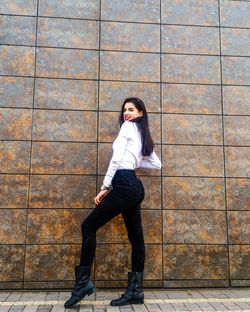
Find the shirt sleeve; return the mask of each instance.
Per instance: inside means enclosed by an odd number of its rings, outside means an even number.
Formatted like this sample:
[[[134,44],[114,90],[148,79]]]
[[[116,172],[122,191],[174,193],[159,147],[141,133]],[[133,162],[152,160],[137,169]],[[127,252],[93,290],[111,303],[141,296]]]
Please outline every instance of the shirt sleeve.
[[[160,160],[154,151],[153,151],[150,156],[146,157],[144,157],[141,161],[139,166],[140,168],[157,169],[161,169],[162,165]]]
[[[116,172],[120,162],[122,161],[126,145],[127,145],[127,141],[129,137],[131,134],[131,126],[129,121],[125,121],[122,125],[119,133],[115,141],[117,141],[113,145],[113,154],[109,164],[109,166],[103,181],[103,185],[107,187],[109,187]]]

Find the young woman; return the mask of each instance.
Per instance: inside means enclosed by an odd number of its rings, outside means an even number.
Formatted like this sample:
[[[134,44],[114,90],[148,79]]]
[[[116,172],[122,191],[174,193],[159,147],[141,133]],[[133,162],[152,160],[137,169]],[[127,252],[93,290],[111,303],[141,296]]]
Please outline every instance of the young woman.
[[[93,283],[90,279],[90,274],[96,247],[96,234],[97,230],[121,212],[127,229],[129,239],[132,246],[132,272],[128,272],[128,286],[126,292],[118,299],[110,301],[112,306],[119,306],[129,304],[144,303],[144,296],[142,288],[143,275],[145,256],[145,248],[141,218],[140,205],[144,198],[144,188],[142,183],[137,177],[135,173],[135,168],[142,168],[161,169],[161,163],[154,151],[154,144],[150,134],[147,113],[143,101],[138,98],[130,97],[125,100],[121,108],[121,112],[119,118],[120,131],[117,137],[113,143],[113,154],[100,191],[94,200],[96,207],[88,217],[82,222],[82,245],[80,265],[75,267],[76,282],[71,298],[65,303],[65,307],[69,308],[73,306],[86,296],[91,294],[96,290]],[[112,183],[112,189],[108,194],[107,191]]]

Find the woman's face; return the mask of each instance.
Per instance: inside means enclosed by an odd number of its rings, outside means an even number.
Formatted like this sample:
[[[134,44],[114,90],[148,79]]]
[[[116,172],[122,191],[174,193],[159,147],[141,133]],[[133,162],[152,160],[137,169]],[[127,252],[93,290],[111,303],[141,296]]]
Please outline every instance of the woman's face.
[[[141,117],[143,115],[143,111],[139,111],[136,107],[132,102],[127,102],[124,106],[123,115],[124,121],[134,119],[138,117]]]

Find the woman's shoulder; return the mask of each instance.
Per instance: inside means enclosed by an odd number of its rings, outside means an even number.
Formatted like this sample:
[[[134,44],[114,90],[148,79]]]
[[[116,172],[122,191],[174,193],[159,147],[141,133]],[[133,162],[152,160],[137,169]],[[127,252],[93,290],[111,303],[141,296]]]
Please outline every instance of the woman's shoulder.
[[[127,120],[128,121],[124,121],[123,124],[122,124],[120,129],[122,130],[123,129],[127,129],[125,130],[131,129],[135,129],[136,125],[135,122],[131,122]]]
[[[135,131],[137,126],[135,122],[125,121],[124,122],[121,126],[120,131],[120,133],[125,134],[123,135],[128,136],[133,135],[133,134]]]
[[[128,121],[123,121],[125,122],[121,125],[124,126],[126,128],[132,128],[136,129],[137,127],[137,126],[136,122],[134,122],[127,120]]]
[[[126,126],[134,124],[134,123],[128,120],[125,120],[122,125],[123,126],[125,126],[126,128]]]

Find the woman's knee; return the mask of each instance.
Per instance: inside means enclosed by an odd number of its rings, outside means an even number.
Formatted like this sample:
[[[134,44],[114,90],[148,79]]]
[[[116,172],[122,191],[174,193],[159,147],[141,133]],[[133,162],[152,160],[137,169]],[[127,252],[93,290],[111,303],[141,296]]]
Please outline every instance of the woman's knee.
[[[138,256],[139,257],[143,260],[145,260],[145,246],[144,241],[142,241],[135,244],[132,244],[132,252],[133,254]]]
[[[137,245],[144,244],[144,236],[142,227],[141,223],[139,224],[137,224],[137,229],[131,230],[128,231],[128,236],[129,240],[132,245]]]

